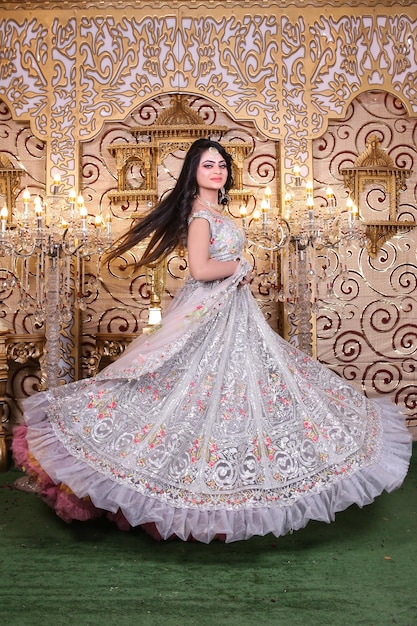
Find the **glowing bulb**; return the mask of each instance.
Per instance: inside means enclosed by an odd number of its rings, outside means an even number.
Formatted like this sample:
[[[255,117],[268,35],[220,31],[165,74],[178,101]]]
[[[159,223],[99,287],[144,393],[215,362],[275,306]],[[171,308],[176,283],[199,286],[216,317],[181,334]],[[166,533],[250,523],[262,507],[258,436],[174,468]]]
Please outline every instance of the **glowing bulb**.
[[[306,184],[306,192],[308,193],[312,193],[313,189],[313,186],[312,181],[307,181]]]

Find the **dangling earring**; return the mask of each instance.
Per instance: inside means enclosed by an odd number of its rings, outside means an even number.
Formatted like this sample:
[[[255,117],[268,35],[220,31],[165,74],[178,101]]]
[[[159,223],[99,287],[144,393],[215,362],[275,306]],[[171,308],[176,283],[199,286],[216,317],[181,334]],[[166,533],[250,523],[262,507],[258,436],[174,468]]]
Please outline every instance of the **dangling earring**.
[[[198,193],[197,187],[198,186],[194,185],[192,191],[192,197],[195,198],[197,197]]]
[[[224,206],[230,203],[230,196],[226,193],[224,185],[219,191],[219,204],[223,205]]]

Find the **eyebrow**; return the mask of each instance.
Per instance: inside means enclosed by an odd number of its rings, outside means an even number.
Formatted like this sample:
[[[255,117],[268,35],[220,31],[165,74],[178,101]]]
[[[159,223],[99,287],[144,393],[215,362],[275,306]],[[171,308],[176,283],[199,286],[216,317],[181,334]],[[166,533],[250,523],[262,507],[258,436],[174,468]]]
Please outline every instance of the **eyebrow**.
[[[212,164],[216,163],[216,161],[211,159],[207,159],[203,161],[202,160],[202,164],[207,163],[214,163]],[[220,164],[226,163],[227,162],[223,159],[217,162]]]

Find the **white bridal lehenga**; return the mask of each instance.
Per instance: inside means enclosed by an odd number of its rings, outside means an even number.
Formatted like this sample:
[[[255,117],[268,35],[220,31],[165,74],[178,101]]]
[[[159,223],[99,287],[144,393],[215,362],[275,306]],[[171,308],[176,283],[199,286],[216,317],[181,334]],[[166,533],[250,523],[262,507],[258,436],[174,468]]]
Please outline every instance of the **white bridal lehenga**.
[[[64,520],[85,519],[107,514],[122,527],[142,525],[161,536],[209,542],[217,536],[231,542],[269,533],[279,536],[305,526],[309,520],[331,521],[336,513],[354,503],[363,507],[384,490],[390,491],[400,486],[407,472],[412,440],[398,411],[370,401],[332,371],[289,344],[270,329],[247,286],[239,287],[239,282],[247,272],[248,264],[242,260],[233,277],[204,284],[189,278],[163,318],[162,327],[150,336],[143,335],[133,342],[120,359],[92,378],[33,395],[24,402],[25,424],[16,428],[13,446],[16,462],[30,474],[36,473],[41,495]],[[211,255],[221,260],[236,259],[242,254],[244,235],[231,219],[205,211],[195,214],[211,223]]]

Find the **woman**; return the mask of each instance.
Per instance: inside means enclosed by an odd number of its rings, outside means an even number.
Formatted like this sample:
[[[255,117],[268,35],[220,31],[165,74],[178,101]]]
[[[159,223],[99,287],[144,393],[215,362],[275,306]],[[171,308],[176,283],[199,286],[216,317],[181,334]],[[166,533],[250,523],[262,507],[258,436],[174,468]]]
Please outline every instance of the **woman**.
[[[310,519],[331,521],[336,513],[354,503],[362,507],[383,491],[398,488],[406,474],[411,451],[411,439],[399,414],[390,407],[380,408],[335,374],[282,339],[271,330],[250,293],[250,265],[242,256],[245,234],[223,212],[223,198],[232,184],[231,158],[219,143],[201,138],[191,146],[173,192],[120,239],[110,259],[126,251],[145,238],[151,238],[139,264],[147,264],[170,253],[186,239],[190,276],[163,318],[162,327],[149,336],[140,336],[120,358],[95,377],[32,396],[25,401],[25,425],[17,428],[13,445],[16,462],[36,476],[42,496],[64,520],[87,519],[106,513],[123,528],[140,525],[156,537],[209,542],[218,536],[230,542],[268,533],[278,536],[305,526]]]

